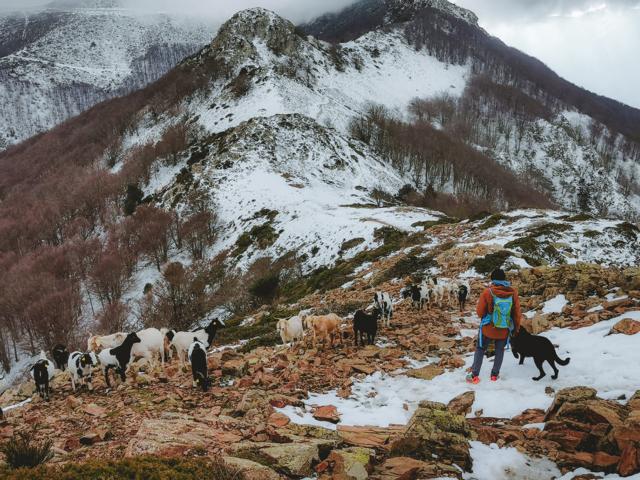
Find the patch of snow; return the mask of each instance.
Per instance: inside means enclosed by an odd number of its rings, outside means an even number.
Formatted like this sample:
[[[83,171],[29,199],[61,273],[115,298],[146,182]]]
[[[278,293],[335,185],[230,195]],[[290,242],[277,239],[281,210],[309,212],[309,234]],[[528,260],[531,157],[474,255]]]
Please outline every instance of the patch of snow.
[[[17,408],[20,408],[27,404],[31,402],[32,400],[33,399],[29,398],[25,400],[16,404],[11,405],[4,407],[2,407],[2,411],[5,412],[10,411]]]
[[[562,358],[571,357],[570,365],[560,368],[559,380],[551,380],[551,368],[545,363],[546,377],[537,383],[531,379],[539,373],[530,358],[522,367],[507,352],[498,383],[488,382],[490,360],[484,360],[482,382],[472,387],[465,382],[466,368],[472,364],[472,354],[466,356],[466,366],[443,374],[429,381],[411,378],[402,375],[392,376],[378,371],[353,384],[351,397],[345,399],[338,397],[335,391],[322,394],[310,393],[306,405],[335,405],[341,415],[341,423],[347,425],[362,425],[387,426],[391,424],[406,424],[421,400],[429,400],[447,403],[454,397],[471,389],[475,390],[476,396],[472,412],[482,410],[484,416],[511,418],[530,408],[547,409],[554,398],[545,392],[545,387],[552,385],[556,391],[563,388],[585,385],[593,386],[604,399],[616,399],[624,394],[628,399],[640,383],[640,350],[637,346],[639,336],[608,335],[611,327],[624,318],[640,319],[640,311],[626,313],[613,319],[580,329],[555,329],[542,334],[559,346],[558,355]],[[594,357],[600,360],[596,363],[592,362]],[[384,408],[385,416],[379,415]]]
[[[557,478],[562,474],[555,464],[549,460],[533,458],[521,453],[516,448],[500,448],[496,444],[486,445],[477,441],[472,441],[470,452],[473,462],[472,472],[463,474],[463,480],[552,480]]]
[[[598,305],[596,306],[591,308],[587,310],[587,313],[592,313],[604,310],[604,308],[602,305]]]
[[[544,303],[542,309],[542,314],[557,313],[561,313],[563,309],[568,303],[568,301],[564,295],[560,294],[553,298],[545,302]]]

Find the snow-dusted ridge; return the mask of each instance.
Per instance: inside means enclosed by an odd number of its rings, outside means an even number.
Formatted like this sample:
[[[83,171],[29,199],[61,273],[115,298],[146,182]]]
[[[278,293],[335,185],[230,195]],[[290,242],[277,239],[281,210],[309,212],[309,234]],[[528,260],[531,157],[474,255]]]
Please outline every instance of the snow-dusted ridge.
[[[117,2],[56,2],[47,10],[0,14],[0,150],[40,132],[45,131],[101,101],[138,89],[158,78],[186,57],[202,48],[209,42],[215,27],[200,19],[162,15],[152,15],[121,8]]]

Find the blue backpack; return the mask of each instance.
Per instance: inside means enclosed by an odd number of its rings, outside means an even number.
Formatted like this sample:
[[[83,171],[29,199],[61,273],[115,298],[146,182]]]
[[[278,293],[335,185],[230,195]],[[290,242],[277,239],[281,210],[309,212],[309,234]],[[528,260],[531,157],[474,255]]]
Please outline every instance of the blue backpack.
[[[507,347],[509,343],[510,334],[513,329],[513,322],[511,316],[511,312],[513,305],[513,296],[502,298],[496,296],[490,288],[490,290],[493,300],[493,312],[487,313],[482,319],[479,330],[479,338],[478,343],[481,348],[483,347],[482,340],[482,327],[491,324],[496,328],[501,329],[509,329],[509,334],[507,337]]]

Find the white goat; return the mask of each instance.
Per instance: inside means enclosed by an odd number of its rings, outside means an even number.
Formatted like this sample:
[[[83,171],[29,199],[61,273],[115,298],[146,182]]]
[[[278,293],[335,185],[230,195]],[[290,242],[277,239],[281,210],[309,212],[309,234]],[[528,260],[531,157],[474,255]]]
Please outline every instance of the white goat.
[[[284,344],[291,342],[296,342],[302,340],[304,335],[303,321],[299,314],[288,319],[280,319],[277,324],[277,330]]]
[[[165,337],[168,341],[168,347],[174,347],[178,356],[179,361],[181,365],[185,364],[188,359],[188,351],[195,338],[209,349],[219,327],[224,327],[224,323],[218,319],[214,319],[207,327],[188,332],[177,332],[170,330],[166,333]]]

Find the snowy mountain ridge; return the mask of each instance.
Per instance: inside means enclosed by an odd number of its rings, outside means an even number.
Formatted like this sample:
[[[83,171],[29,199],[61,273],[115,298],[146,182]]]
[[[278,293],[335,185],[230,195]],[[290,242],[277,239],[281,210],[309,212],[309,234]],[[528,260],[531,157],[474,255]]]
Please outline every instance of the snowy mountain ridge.
[[[131,92],[157,79],[187,56],[198,50],[208,42],[214,30],[213,26],[191,18],[177,18],[164,15],[143,15],[138,12],[122,9],[117,2],[87,2],[80,4],[53,3],[51,8],[43,11],[6,14],[0,18],[0,89],[0,149],[47,130],[103,100]]]

